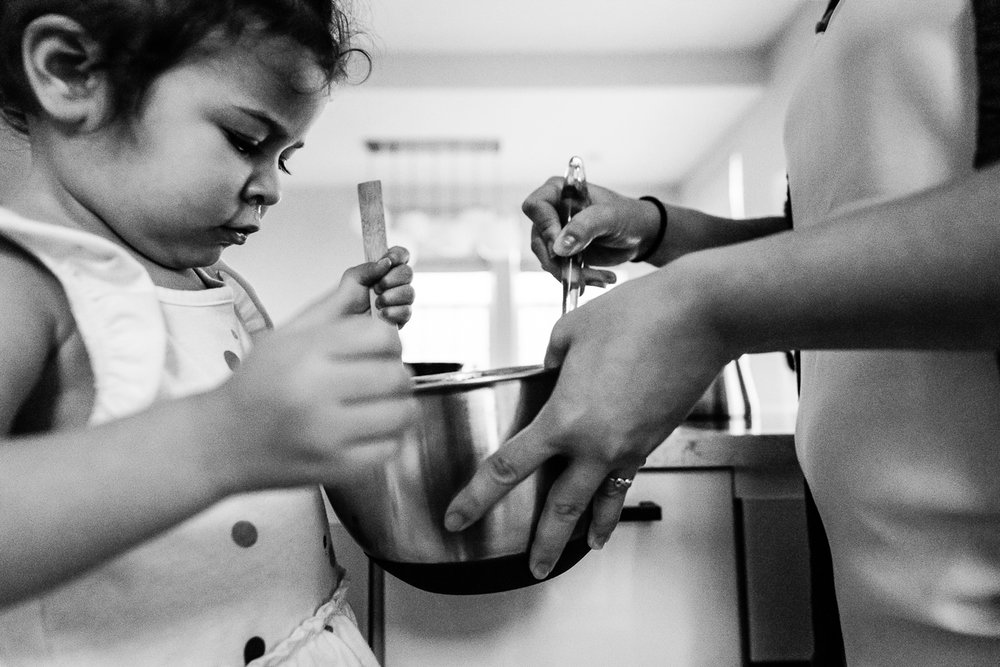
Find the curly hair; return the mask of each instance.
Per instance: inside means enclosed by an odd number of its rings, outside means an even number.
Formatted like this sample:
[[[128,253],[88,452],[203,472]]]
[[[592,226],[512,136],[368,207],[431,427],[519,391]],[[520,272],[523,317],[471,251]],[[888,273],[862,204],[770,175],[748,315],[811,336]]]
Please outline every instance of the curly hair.
[[[355,36],[352,16],[332,0],[135,0],[4,0],[0,6],[0,114],[18,132],[27,133],[26,117],[40,109],[25,73],[21,53],[22,35],[27,25],[36,18],[48,14],[62,15],[77,21],[100,46],[101,59],[95,66],[106,72],[115,83],[112,115],[118,117],[135,112],[153,80],[197,49],[205,47],[207,37],[218,33],[231,42],[248,33],[287,36],[303,46],[325,74],[327,86],[348,78],[347,67],[351,54],[363,55],[370,68],[371,59],[365,50],[350,45]]]

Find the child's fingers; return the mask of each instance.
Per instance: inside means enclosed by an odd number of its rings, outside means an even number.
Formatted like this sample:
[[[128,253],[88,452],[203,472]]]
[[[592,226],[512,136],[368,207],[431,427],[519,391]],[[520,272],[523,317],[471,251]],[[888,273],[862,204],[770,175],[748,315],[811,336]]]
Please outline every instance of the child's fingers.
[[[390,306],[411,305],[415,302],[415,289],[409,284],[400,285],[381,292],[375,291],[378,295],[375,301],[376,307],[381,308]]]
[[[368,401],[351,405],[338,412],[336,420],[332,420],[328,427],[339,429],[345,442],[363,443],[398,437],[400,432],[411,426],[417,420],[418,410],[416,400],[411,397],[394,398]]]
[[[388,257],[384,257],[375,262],[366,262],[348,269],[343,275],[342,282],[350,281],[368,288],[374,287],[381,280],[391,271],[393,267],[392,260]]]
[[[334,312],[332,317],[325,317],[310,311],[307,315],[311,321],[296,321],[300,326],[292,330],[285,344],[293,346],[302,353],[309,351],[322,358],[338,362],[352,360],[373,360],[379,358],[397,359],[402,351],[399,337],[383,324],[370,317],[343,317]],[[319,311],[328,307],[335,302],[336,298],[331,298],[328,303],[323,303],[313,311]]]
[[[353,360],[329,359],[327,369],[329,386],[327,393],[343,404],[360,404],[388,400],[399,400],[409,398],[412,393],[411,376],[396,358],[387,358],[381,359],[357,358]],[[385,325],[378,325],[384,330]]]
[[[389,290],[378,295],[374,303],[380,318],[401,327],[409,321],[412,315],[412,306],[415,300],[415,292],[411,285],[407,284]]]
[[[307,381],[306,386],[312,390],[312,399],[320,409],[315,414],[314,427],[318,427],[317,439],[324,440],[323,431],[330,429],[344,442],[363,440],[377,440],[393,436],[411,423],[416,413],[412,390],[411,376],[398,359],[328,358],[315,382]],[[384,331],[385,325],[372,322]]]
[[[412,309],[408,306],[393,306],[379,309],[379,317],[386,321],[396,325],[397,327],[401,327],[407,323],[412,317]]]
[[[402,354],[401,344],[398,336],[382,324],[369,317],[361,318],[353,317],[336,321],[328,328],[322,328],[315,334],[324,341],[327,357],[334,360],[354,359],[368,360],[377,357],[396,359]]]
[[[405,247],[399,246],[394,246],[388,250],[385,256],[391,260],[393,266],[399,266],[408,263],[410,259],[410,253]]]
[[[413,270],[408,264],[410,257],[409,251],[401,246],[393,246],[379,261],[380,263],[386,260],[392,263],[389,269],[381,276],[377,282],[371,285],[375,292],[379,294],[394,287],[412,283],[413,275]]]
[[[376,262],[367,262],[347,269],[338,287],[315,303],[293,321],[294,326],[307,326],[320,324],[339,317],[364,313],[369,309],[369,290],[373,290],[381,301],[376,301],[376,308],[410,305],[414,302],[415,295],[412,287],[413,269],[405,263],[409,260],[409,252],[401,246],[395,246]],[[398,325],[409,320],[409,314],[396,313],[390,319]]]
[[[337,288],[328,292],[303,310],[285,326],[293,330],[325,325],[345,316],[364,312],[368,307],[368,288],[360,285],[352,279],[347,279],[349,271],[345,274],[345,278]]]
[[[393,288],[411,284],[413,279],[413,269],[408,265],[404,264],[402,265],[394,266],[373,285],[373,289],[377,294],[381,294]]]

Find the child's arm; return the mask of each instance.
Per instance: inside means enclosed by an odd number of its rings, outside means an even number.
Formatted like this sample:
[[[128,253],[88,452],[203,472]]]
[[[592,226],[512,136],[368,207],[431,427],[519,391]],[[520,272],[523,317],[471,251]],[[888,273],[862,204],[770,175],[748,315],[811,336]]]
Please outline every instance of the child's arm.
[[[263,488],[343,483],[359,463],[394,451],[394,439],[416,416],[408,375],[401,365],[398,338],[380,322],[353,316],[351,290],[339,289],[288,326],[263,336],[237,373],[221,387],[205,394],[157,404],[141,414],[94,428],[69,427],[59,432],[0,440],[0,605],[8,604],[63,581],[171,527],[231,493]],[[35,284],[23,299],[6,279],[0,286],[0,306],[20,308],[0,323],[0,340],[3,347],[0,389],[0,417],[8,426],[58,348],[61,321],[57,313],[59,293],[38,294]],[[0,257],[0,275],[13,275],[7,257]],[[22,270],[31,262],[22,258]]]
[[[0,432],[55,429],[68,423],[85,424],[94,392],[92,378],[84,377],[74,380],[63,376],[62,369],[72,362],[71,357],[76,356],[86,363],[86,356],[76,331],[68,304],[56,279],[16,246],[0,239],[0,335]],[[59,395],[45,395],[44,384],[59,388]]]

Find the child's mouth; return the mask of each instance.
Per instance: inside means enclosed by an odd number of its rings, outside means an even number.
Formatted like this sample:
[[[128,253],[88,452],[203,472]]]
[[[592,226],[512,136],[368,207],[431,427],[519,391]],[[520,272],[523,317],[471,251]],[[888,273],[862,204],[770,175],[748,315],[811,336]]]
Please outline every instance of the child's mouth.
[[[246,232],[231,228],[223,228],[224,238],[223,242],[227,245],[243,245],[246,241],[249,235],[247,232]]]

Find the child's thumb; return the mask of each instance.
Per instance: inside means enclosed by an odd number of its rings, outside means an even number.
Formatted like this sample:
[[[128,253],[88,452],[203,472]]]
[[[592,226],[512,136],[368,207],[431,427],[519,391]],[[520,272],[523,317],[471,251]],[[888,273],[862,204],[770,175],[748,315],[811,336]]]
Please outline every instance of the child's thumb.
[[[345,272],[343,277],[342,284],[351,281],[366,288],[370,288],[377,284],[379,280],[385,276],[392,267],[392,262],[387,256],[375,262],[368,262],[352,267]]]

